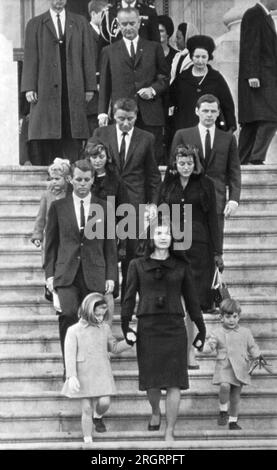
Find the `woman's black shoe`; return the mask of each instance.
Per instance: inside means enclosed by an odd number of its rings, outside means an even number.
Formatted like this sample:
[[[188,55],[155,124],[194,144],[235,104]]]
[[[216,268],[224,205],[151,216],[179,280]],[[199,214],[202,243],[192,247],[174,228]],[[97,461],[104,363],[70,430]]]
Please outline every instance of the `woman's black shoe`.
[[[160,429],[161,421],[161,416],[160,414],[159,420],[159,424],[155,425],[153,425],[149,423],[148,426],[148,431],[158,431]]]

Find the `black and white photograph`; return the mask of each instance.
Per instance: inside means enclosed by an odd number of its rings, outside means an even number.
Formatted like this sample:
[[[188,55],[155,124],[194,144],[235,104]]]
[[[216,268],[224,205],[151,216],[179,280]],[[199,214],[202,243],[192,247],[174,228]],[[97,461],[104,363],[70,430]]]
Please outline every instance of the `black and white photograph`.
[[[69,465],[73,455],[82,456],[79,464],[129,468],[133,465],[184,465],[191,452],[192,459],[223,451],[227,454],[277,451],[277,0],[1,0],[0,7],[0,450],[15,456],[18,451],[39,451],[41,458],[62,451]]]

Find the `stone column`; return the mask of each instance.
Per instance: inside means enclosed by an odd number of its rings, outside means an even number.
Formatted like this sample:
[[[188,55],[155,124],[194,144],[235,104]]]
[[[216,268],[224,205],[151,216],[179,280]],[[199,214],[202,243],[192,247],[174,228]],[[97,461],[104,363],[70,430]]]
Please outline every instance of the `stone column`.
[[[17,77],[17,67],[16,62],[13,62],[13,47],[12,42],[7,39],[4,35],[0,33],[0,63],[1,67],[0,82],[0,117],[1,121],[0,130],[0,166],[19,165],[19,144],[18,121],[18,100]]]
[[[214,66],[222,72],[228,83],[232,92],[237,112],[238,94],[238,76],[239,54],[240,28],[241,20],[243,15],[246,10],[258,2],[255,0],[234,0],[234,6],[225,15],[223,19],[224,24],[228,27],[228,32],[217,38],[215,42],[217,46],[214,56]],[[266,163],[277,163],[276,155],[277,153],[277,136],[275,136],[269,148],[266,160]],[[277,10],[272,15],[276,25],[277,21]]]

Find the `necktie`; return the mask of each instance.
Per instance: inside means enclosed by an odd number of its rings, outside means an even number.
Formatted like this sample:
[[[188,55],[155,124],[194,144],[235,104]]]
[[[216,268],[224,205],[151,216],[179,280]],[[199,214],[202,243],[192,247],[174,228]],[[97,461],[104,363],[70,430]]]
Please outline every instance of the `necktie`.
[[[122,137],[119,154],[120,164],[120,170],[123,171],[125,160],[126,146],[126,142],[125,140],[127,133],[125,132],[122,133]]]
[[[84,206],[84,202],[82,199],[80,202],[80,233],[82,237],[84,233],[85,223],[85,215]]]
[[[210,157],[211,151],[211,138],[209,129],[208,128],[206,132],[205,143],[205,160],[207,163]]]
[[[130,52],[131,58],[134,62],[135,58],[135,50],[133,41],[131,41]]]
[[[63,34],[61,22],[59,13],[57,13],[57,19],[58,31],[59,41],[62,42],[63,40]]]

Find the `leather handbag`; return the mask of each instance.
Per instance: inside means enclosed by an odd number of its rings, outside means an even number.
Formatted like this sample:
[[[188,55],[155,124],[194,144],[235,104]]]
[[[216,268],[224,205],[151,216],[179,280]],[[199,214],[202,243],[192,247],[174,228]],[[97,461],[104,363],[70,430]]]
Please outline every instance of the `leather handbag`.
[[[216,267],[214,276],[211,288],[212,290],[213,301],[214,301],[216,307],[219,307],[221,302],[225,299],[231,297],[227,285],[223,282],[222,275],[219,271],[220,270]]]

